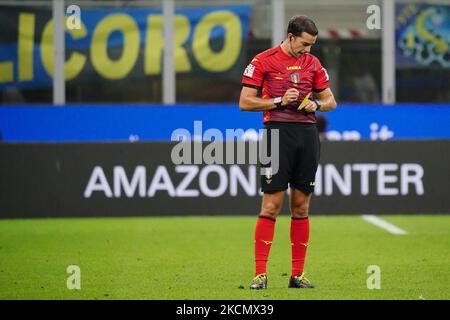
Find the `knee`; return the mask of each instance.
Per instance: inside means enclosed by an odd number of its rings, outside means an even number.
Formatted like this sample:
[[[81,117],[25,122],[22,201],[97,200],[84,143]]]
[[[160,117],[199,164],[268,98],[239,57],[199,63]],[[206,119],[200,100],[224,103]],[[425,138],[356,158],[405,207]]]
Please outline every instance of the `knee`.
[[[280,212],[281,208],[281,204],[278,204],[280,203],[270,201],[263,204],[261,212],[261,214],[265,215],[269,215],[273,217],[277,217]]]
[[[309,209],[309,202],[307,201],[301,201],[294,204],[291,209],[291,216],[295,218],[304,218],[308,217]]]

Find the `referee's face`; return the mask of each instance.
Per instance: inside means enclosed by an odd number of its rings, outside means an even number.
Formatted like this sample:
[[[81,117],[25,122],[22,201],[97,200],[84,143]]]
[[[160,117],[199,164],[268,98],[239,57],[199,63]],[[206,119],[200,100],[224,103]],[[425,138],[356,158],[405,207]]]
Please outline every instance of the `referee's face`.
[[[295,36],[291,34],[289,35],[288,39],[290,43],[290,45],[291,51],[293,56],[298,57],[306,53],[310,53],[311,47],[316,41],[318,36],[314,36],[305,32],[301,32],[303,33],[299,36]]]

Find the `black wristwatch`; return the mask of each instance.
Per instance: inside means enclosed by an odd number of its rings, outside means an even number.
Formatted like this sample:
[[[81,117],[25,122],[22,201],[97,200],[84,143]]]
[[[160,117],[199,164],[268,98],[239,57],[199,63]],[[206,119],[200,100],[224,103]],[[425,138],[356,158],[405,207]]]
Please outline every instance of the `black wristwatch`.
[[[322,104],[321,106],[320,100],[316,99],[314,99],[315,104],[316,102],[317,108],[316,110],[318,111],[321,111]]]

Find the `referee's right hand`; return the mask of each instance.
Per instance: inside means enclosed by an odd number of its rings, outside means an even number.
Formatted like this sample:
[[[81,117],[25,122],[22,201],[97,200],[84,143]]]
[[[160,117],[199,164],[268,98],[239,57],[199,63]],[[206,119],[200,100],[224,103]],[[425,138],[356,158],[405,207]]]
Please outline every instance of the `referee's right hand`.
[[[299,96],[299,92],[297,89],[291,88],[287,90],[282,98],[282,106],[285,106],[293,102],[297,101],[297,100]]]

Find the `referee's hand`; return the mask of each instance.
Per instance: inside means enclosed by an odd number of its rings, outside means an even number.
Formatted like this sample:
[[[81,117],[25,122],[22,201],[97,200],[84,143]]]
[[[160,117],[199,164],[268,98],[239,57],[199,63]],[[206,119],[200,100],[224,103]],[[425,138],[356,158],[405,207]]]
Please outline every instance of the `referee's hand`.
[[[299,96],[299,92],[297,89],[291,88],[287,90],[282,98],[282,106],[285,106],[297,100]]]
[[[314,100],[308,100],[308,101],[305,106],[304,109],[305,111],[309,113],[312,112],[316,111],[318,106],[317,105]]]

